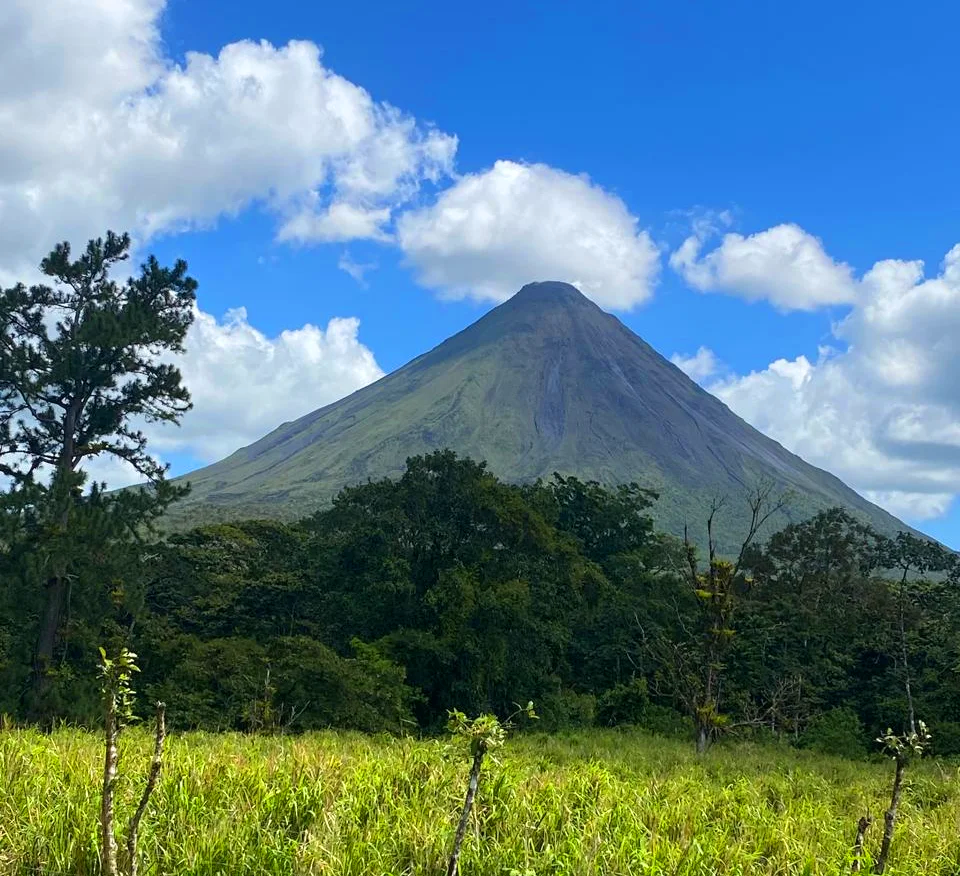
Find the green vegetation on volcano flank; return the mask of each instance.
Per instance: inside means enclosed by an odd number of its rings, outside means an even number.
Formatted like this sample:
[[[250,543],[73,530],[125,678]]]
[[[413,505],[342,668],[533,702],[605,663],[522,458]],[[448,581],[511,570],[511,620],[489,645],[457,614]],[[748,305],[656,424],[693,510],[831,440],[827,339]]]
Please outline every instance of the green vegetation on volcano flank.
[[[842,506],[887,535],[909,528],[856,493],[831,474],[810,465],[748,425],[625,326],[566,283],[533,283],[461,332],[391,374],[333,404],[282,425],[262,439],[219,462],[181,478],[193,485],[190,497],[173,511],[176,526],[259,516],[294,521],[326,505],[343,486],[401,475],[407,458],[444,448],[487,463],[490,471],[509,482],[530,482],[557,472],[609,485],[637,482],[660,494],[654,513],[662,530],[680,535],[686,522],[699,542],[706,509],[717,495],[730,500],[717,532],[722,549],[735,550],[745,525],[745,509],[739,496],[761,481],[790,493],[790,503],[770,521],[768,532],[832,506]]]

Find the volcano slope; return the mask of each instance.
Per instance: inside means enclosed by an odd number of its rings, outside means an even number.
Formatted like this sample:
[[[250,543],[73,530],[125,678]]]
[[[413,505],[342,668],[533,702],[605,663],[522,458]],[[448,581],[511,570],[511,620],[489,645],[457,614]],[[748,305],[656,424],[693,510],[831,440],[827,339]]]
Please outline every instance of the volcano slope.
[[[764,481],[791,495],[788,505],[769,520],[767,532],[831,506],[841,506],[887,535],[909,528],[834,477],[804,461],[747,424],[615,318],[599,308],[568,283],[542,282],[524,286],[516,295],[434,349],[374,383],[334,403],[286,424],[223,460],[181,478],[192,483],[192,494],[175,510],[174,525],[247,517],[299,518],[325,506],[343,486],[400,475],[408,457],[447,447],[487,464],[492,472],[507,481],[525,482],[559,473],[611,485],[635,481],[660,493],[654,515],[663,530],[680,535],[686,522],[700,542],[711,501],[726,496],[727,503],[718,516],[719,543],[728,551],[735,547],[746,525],[745,493]]]

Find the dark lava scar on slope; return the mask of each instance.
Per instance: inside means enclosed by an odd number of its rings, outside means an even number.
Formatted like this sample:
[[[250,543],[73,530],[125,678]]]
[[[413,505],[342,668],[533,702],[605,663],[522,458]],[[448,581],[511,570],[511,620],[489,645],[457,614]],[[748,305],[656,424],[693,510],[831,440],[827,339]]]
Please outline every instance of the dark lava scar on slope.
[[[553,447],[563,439],[565,428],[565,405],[563,383],[561,376],[562,353],[558,351],[547,363],[541,378],[540,401],[535,418],[535,423],[538,433]]]

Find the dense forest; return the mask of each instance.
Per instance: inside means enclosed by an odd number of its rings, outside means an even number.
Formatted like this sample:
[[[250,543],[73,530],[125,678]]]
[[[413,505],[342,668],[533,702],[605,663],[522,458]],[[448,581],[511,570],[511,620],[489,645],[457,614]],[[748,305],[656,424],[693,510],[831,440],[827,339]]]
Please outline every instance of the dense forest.
[[[345,489],[330,507],[293,526],[265,520],[207,526],[151,543],[131,541],[75,564],[69,612],[58,643],[55,672],[44,706],[46,717],[93,723],[99,710],[95,669],[98,644],[128,644],[141,656],[141,689],[168,702],[174,726],[219,729],[301,729],[336,727],[395,732],[439,729],[450,708],[508,713],[516,702],[535,700],[544,728],[629,724],[691,736],[699,723],[713,738],[724,732],[768,734],[857,754],[878,731],[908,719],[907,681],[916,714],[930,724],[939,753],[960,753],[960,687],[955,646],[960,618],[949,554],[906,535],[891,542],[837,509],[748,545],[738,564],[716,557],[705,572],[696,567],[695,549],[655,531],[648,512],[656,497],[633,484],[611,489],[565,477],[524,487],[502,483],[479,464],[446,451],[410,460],[403,478]],[[18,715],[29,676],[41,605],[31,550],[5,552],[0,662],[4,675],[2,711]]]
[[[293,525],[260,520],[209,525],[161,538],[154,524],[184,490],[169,484],[137,425],[145,420],[177,421],[189,406],[189,393],[165,354],[181,352],[197,288],[182,262],[165,269],[151,258],[123,285],[110,276],[129,251],[130,238],[109,234],[75,259],[63,243],[40,266],[53,285],[14,286],[0,297],[0,714],[24,721],[94,723],[99,713],[98,649],[130,648],[140,656],[139,690],[167,702],[174,727],[287,731],[332,727],[399,733],[438,730],[451,709],[506,714],[534,699],[543,728],[632,725],[696,739],[700,750],[725,733],[753,734],[858,755],[884,728],[929,724],[939,754],[960,753],[960,713],[958,567],[948,550],[905,533],[890,540],[837,508],[770,534],[766,521],[786,500],[762,484],[742,497],[718,498],[681,540],[656,531],[650,513],[658,497],[638,484],[609,488],[567,476],[527,485],[504,484],[479,463],[445,450],[409,459],[403,477],[345,488],[330,506]],[[83,464],[107,454],[136,468],[150,487],[111,492],[87,482]],[[714,547],[715,526],[740,501],[750,522],[736,556],[721,556]]]

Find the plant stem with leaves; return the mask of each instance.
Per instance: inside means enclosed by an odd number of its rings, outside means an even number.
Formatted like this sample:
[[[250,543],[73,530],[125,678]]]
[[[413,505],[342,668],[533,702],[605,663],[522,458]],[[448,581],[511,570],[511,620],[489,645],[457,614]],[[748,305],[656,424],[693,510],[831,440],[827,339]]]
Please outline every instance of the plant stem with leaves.
[[[136,663],[136,654],[123,647],[115,658],[108,657],[104,649],[100,649],[100,673],[104,707],[105,728],[104,733],[105,749],[100,818],[101,826],[101,869],[103,876],[120,876],[115,830],[114,791],[118,770],[118,737],[122,728],[134,720],[133,707],[135,694],[132,684],[133,674],[140,671]],[[127,876],[137,876],[138,870],[137,847],[140,824],[160,775],[166,734],[164,702],[157,702],[156,707],[156,725],[154,750],[146,783],[138,805],[128,824],[126,850],[123,872]]]
[[[520,707],[502,723],[495,715],[484,714],[474,719],[468,719],[464,713],[456,710],[449,712],[448,730],[453,736],[469,741],[472,762],[465,800],[459,821],[447,870],[445,876],[458,876],[460,852],[479,784],[480,775],[484,759],[490,751],[503,745],[508,730],[513,726],[512,720],[522,713],[532,719],[537,719],[532,700],[524,707]]]
[[[917,728],[897,737],[890,728],[877,741],[883,743],[886,751],[895,760],[895,772],[890,805],[884,814],[884,829],[880,852],[874,866],[874,874],[883,874],[886,867],[894,832],[902,789],[903,776],[907,765],[912,757],[921,757],[931,738],[924,721],[917,721]]]

